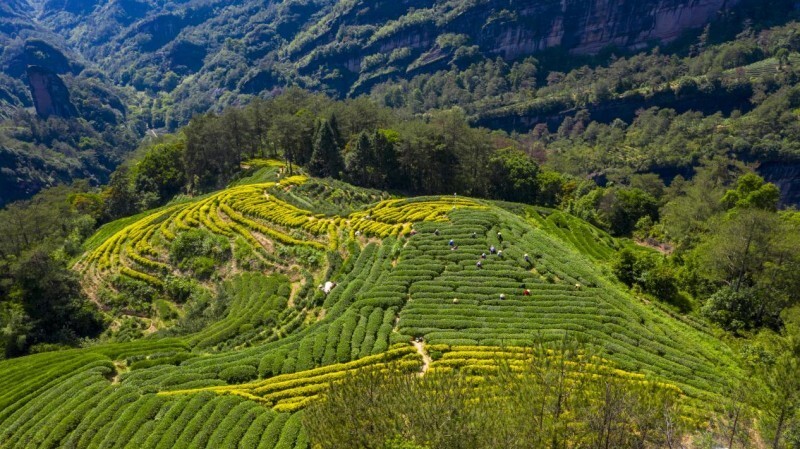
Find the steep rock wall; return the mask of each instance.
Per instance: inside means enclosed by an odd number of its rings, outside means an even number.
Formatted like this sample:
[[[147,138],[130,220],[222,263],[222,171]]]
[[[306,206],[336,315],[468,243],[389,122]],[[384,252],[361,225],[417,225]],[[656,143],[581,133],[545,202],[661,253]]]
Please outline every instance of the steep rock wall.
[[[437,45],[437,38],[448,33],[466,37],[466,45],[476,45],[482,54],[512,60],[556,47],[577,54],[594,54],[609,46],[633,50],[644,48],[654,42],[666,43],[676,39],[688,30],[701,28],[725,10],[736,5],[740,0],[485,0],[468,3],[442,0],[396,0],[391,8],[386,8],[384,0],[366,1],[350,2],[348,8],[327,16],[312,29],[325,30],[312,38],[290,45],[289,59],[297,62],[300,73],[314,77],[319,67],[339,68],[342,88],[352,86],[351,95],[367,92],[372,84],[385,78],[382,66],[364,68],[364,58],[391,54],[396,49],[410,49],[412,58],[396,67],[400,73],[432,71],[438,67],[439,59],[426,60],[431,54],[449,58],[449,51],[441,52]],[[376,15],[375,11],[391,10],[389,15]]]
[[[800,206],[800,163],[769,162],[761,165],[758,169],[759,174],[765,178],[765,180],[774,184],[781,190],[781,204],[788,207],[795,206]]]
[[[509,59],[536,52],[548,48],[561,46],[575,53],[584,54],[595,53],[608,46],[636,49],[644,46],[651,41],[670,42],[687,30],[701,27],[723,10],[734,5],[739,0],[658,0],[642,1],[620,0],[528,0],[521,5],[514,2],[516,12],[503,20],[491,21],[481,29],[481,45]]]
[[[59,76],[51,71],[42,67],[36,66],[30,66],[27,70],[28,80],[37,113],[41,117],[45,118],[53,115],[65,118],[74,117],[78,115],[75,107],[70,100],[69,90]]]

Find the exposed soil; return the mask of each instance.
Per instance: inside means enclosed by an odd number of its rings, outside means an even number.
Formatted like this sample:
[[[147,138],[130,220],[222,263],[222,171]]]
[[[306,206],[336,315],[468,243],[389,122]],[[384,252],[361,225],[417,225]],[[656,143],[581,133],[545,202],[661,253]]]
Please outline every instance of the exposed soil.
[[[428,370],[432,361],[431,357],[429,355],[426,350],[423,342],[414,341],[412,344],[416,349],[418,353],[422,356],[423,360],[423,365],[418,375],[420,376],[424,376]]]
[[[653,249],[662,253],[662,254],[669,255],[674,251],[674,248],[670,245],[666,243],[661,243],[651,239],[641,240],[635,239],[634,241],[637,245]]]

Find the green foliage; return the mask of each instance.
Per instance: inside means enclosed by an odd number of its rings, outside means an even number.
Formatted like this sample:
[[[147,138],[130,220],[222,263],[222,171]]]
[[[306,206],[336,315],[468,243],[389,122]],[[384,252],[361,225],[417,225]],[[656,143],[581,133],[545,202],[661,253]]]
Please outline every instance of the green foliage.
[[[185,152],[185,142],[181,139],[176,138],[171,141],[157,144],[149,148],[144,156],[135,166],[135,187],[138,194],[143,195],[155,193],[160,201],[164,202],[180,192],[187,182],[183,162],[183,156]]]
[[[185,176],[191,188],[202,191],[220,187],[230,178],[239,166],[241,148],[230,148],[227,133],[223,132],[222,121],[211,115],[201,115],[193,118],[185,128],[186,143],[183,155],[183,162],[185,169]]]
[[[323,120],[319,125],[314,140],[313,152],[308,163],[309,172],[314,176],[323,177],[339,178],[344,166],[335,133],[329,121]]]
[[[679,282],[675,270],[665,257],[647,252],[637,252],[625,247],[617,255],[612,264],[612,270],[618,279],[630,287],[637,286],[644,292],[652,295],[660,300],[677,306],[684,312],[688,312],[691,308],[686,299],[679,290]]]
[[[172,320],[178,318],[178,314],[171,304],[166,301],[162,300],[157,300],[154,304],[156,308],[158,317],[163,320],[167,321]]]
[[[594,371],[579,353],[561,349],[548,357],[542,352],[515,365],[499,358],[494,362],[501,367],[499,374],[482,376],[480,385],[473,383],[466,373],[455,371],[434,372],[421,377],[403,376],[391,371],[366,370],[331,387],[322,400],[314,403],[304,413],[304,420],[313,445],[329,448],[371,447],[378,448],[417,448],[548,447],[582,443],[590,447],[602,447],[606,440],[612,447],[629,447],[639,444],[660,444],[683,433],[682,425],[678,422],[679,398],[674,392],[652,384],[632,382]],[[669,430],[665,431],[662,420],[670,421]]]
[[[11,267],[11,279],[13,283],[9,293],[9,302],[3,301],[3,314],[5,351],[6,355],[17,355],[25,352],[28,347],[41,343],[76,343],[79,338],[98,336],[104,327],[104,322],[94,306],[89,304],[82,295],[77,275],[67,268],[64,262],[57,260],[40,248],[24,255],[21,259]]]
[[[618,254],[612,265],[613,272],[618,279],[630,287],[634,285],[641,277],[642,273],[646,268],[642,266],[642,261],[633,250],[624,247]]]
[[[735,188],[726,192],[721,201],[729,209],[734,207],[741,208],[754,208],[774,211],[777,207],[780,197],[780,192],[776,186],[766,182],[759,176],[754,173],[747,173],[738,179]]]
[[[230,246],[227,240],[208,231],[203,229],[192,229],[178,235],[172,243],[170,247],[170,258],[173,263],[184,265],[188,268],[203,268],[209,266],[213,266],[218,263],[227,260],[230,256]]]
[[[220,372],[219,377],[230,384],[243,383],[256,378],[257,376],[257,371],[255,367],[250,365],[243,365],[239,366],[233,366],[225,369]]]
[[[178,303],[184,303],[197,291],[198,287],[197,283],[190,279],[179,277],[170,277],[172,276],[166,278],[165,287],[165,292],[170,299]]]
[[[491,182],[490,190],[495,197],[503,200],[526,203],[533,203],[539,196],[539,187],[538,183],[539,169],[538,165],[529,157],[525,153],[514,148],[505,148],[495,152],[489,162],[491,166],[491,172],[490,176]]]
[[[126,167],[122,166],[112,174],[110,181],[103,193],[105,204],[105,212],[109,221],[131,215],[138,211],[136,193],[132,182],[130,170]]]
[[[750,289],[742,288],[738,290],[728,287],[723,287],[707,299],[702,309],[702,313],[711,320],[721,325],[728,331],[736,332],[749,329],[764,324],[770,324],[775,325],[775,323],[764,323],[764,317],[759,315],[759,309],[758,294]]]
[[[637,222],[642,218],[648,216],[656,220],[658,212],[658,203],[656,199],[642,190],[633,188],[635,189],[614,189],[602,199],[599,207],[603,219],[609,223],[609,229],[613,235],[628,235],[633,231]]]
[[[780,326],[780,312],[786,308],[798,303],[796,276],[787,272],[798,263],[795,249],[800,236],[793,213],[781,215],[758,209],[744,209],[733,211],[715,224],[707,240],[694,251],[700,259],[699,273],[723,289],[711,296],[705,309],[708,315],[724,327],[737,330],[765,326],[776,328]]]
[[[4,237],[0,241],[0,256],[20,255],[27,250],[39,245],[49,248],[57,246],[73,233],[78,237],[86,238],[86,219],[94,219],[98,197],[88,200],[92,203],[87,214],[77,207],[73,207],[75,201],[80,203],[75,196],[87,194],[88,185],[77,183],[72,187],[56,187],[42,191],[30,200],[13,203],[0,211],[0,231]]]
[[[658,217],[658,200],[640,189],[623,187],[593,188],[568,206],[568,210],[585,219],[608,230],[612,235],[621,236],[626,236],[632,233],[640,219],[648,216],[655,221]]]

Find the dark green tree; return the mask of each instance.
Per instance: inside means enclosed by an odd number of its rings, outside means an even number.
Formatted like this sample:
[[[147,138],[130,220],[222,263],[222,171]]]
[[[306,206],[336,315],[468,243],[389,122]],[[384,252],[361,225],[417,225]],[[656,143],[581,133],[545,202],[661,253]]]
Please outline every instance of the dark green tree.
[[[396,131],[389,129],[380,129],[375,132],[372,140],[374,149],[375,165],[376,169],[374,173],[373,183],[375,188],[395,188],[400,187],[400,176],[398,168],[397,155],[395,145],[399,139],[399,135]]]
[[[612,188],[605,193],[598,207],[612,234],[617,235],[629,235],[633,231],[638,220],[649,215],[654,221],[658,219],[658,201],[651,195],[639,189],[631,188]]]
[[[25,348],[40,343],[64,343],[73,344],[83,337],[96,337],[104,328],[103,320],[96,309],[82,294],[77,274],[68,268],[65,263],[55,259],[43,249],[36,249],[24,255],[12,269],[13,284],[9,295],[11,300],[20,304],[25,314],[30,319],[31,329],[25,340]]]
[[[326,177],[339,178],[340,174],[344,168],[343,160],[332,129],[327,119],[320,122],[314,141],[314,149],[308,164],[309,173],[318,177]]]
[[[161,201],[166,201],[182,190],[186,183],[186,177],[183,162],[183,153],[185,149],[185,142],[181,139],[175,139],[169,142],[158,144],[149,149],[141,161],[136,165],[134,182],[137,195],[142,195],[150,192],[153,188]]]
[[[107,220],[112,220],[131,215],[137,212],[137,199],[132,180],[131,173],[128,167],[123,165],[116,170],[112,175],[108,185],[103,193],[105,205],[105,211]]]
[[[358,136],[355,143],[345,157],[345,170],[348,180],[355,184],[373,186],[368,171],[375,170],[375,153],[372,141],[366,132],[362,132]]]
[[[490,168],[490,191],[493,196],[500,199],[531,204],[536,200],[538,193],[538,184],[539,166],[527,154],[513,147],[508,147],[495,152],[489,160]]]
[[[331,113],[328,122],[330,126],[334,136],[334,140],[335,140],[339,148],[344,148],[346,142],[345,142],[341,132],[337,117],[335,113]]]
[[[612,264],[612,270],[619,280],[631,288],[641,277],[641,266],[639,259],[634,251],[628,248],[624,248],[618,252],[618,253]]]
[[[230,142],[220,119],[212,114],[205,114],[194,118],[183,130],[186,140],[183,161],[186,172],[186,177],[191,189],[203,191],[224,186],[239,167],[241,160],[241,151]]]

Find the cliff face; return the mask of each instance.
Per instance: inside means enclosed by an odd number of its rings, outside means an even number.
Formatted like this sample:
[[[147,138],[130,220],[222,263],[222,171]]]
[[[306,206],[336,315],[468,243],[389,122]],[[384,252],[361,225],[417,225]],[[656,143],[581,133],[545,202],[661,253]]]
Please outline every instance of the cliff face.
[[[334,9],[289,45],[289,58],[297,63],[301,73],[312,75],[322,66],[335,67],[342,73],[342,86],[356,86],[350,94],[367,92],[371,84],[382,79],[379,72],[384,68],[379,64],[376,71],[363,67],[365,58],[380,58],[396,50],[411,51],[408,60],[396,68],[402,71],[418,73],[437,69],[442,61],[450,60],[448,50],[439,47],[438,37],[457,34],[466,46],[476,46],[483,55],[511,60],[556,47],[578,54],[592,54],[610,46],[633,50],[644,48],[653,42],[670,42],[688,30],[702,27],[723,11],[735,5],[740,0],[486,0],[474,2],[463,2],[451,0],[397,0],[390,5],[382,0],[359,0]]]
[[[64,118],[70,118],[78,115],[75,106],[71,103],[68,89],[59,76],[51,71],[42,67],[36,66],[30,66],[27,70],[28,80],[37,113],[40,117],[45,118],[51,116],[58,116]]]
[[[562,46],[576,53],[585,54],[595,53],[610,45],[632,49],[643,47],[650,41],[668,42],[677,38],[686,30],[701,27],[722,10],[735,4],[738,0],[660,0],[656,1],[594,0],[532,1],[523,2],[521,9],[515,1],[516,13],[505,20],[493,21],[481,29],[481,39],[485,47],[491,48],[506,58],[514,58],[553,47]]]
[[[646,46],[651,41],[668,42],[674,40],[687,30],[702,27],[723,10],[737,4],[737,0],[512,0],[493,0],[453,17],[445,27],[446,31],[470,35],[484,51],[501,55],[508,60],[554,47],[562,47],[578,54],[593,54],[609,46],[635,49]]]
[[[800,163],[769,162],[761,165],[758,169],[759,174],[765,178],[765,180],[774,184],[781,190],[781,203],[785,206],[800,206]]]

